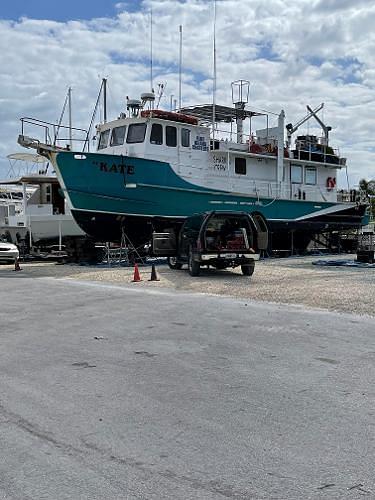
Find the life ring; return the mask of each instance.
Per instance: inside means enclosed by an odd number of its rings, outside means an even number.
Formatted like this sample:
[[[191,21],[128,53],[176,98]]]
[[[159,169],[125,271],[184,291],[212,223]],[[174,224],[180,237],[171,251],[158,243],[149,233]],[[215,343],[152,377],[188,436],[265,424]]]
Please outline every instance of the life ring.
[[[328,177],[326,181],[326,186],[328,191],[332,191],[336,186],[336,178],[334,177]]]
[[[251,144],[250,143],[249,152],[256,154],[262,154],[263,150],[261,146],[259,144],[255,143]]]
[[[141,117],[145,118],[152,117],[184,123],[187,123],[193,125],[198,125],[198,119],[195,117],[181,113],[165,111],[165,110],[154,109],[152,110],[145,110],[141,111]]]

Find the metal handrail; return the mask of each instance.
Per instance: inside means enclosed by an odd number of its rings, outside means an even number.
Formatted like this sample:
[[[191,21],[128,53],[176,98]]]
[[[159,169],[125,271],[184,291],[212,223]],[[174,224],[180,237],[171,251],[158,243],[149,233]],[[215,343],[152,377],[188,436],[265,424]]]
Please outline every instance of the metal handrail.
[[[307,161],[309,161],[329,164],[334,165],[344,166],[340,161],[341,159],[339,155],[333,149],[333,153],[326,153],[326,147],[324,147],[324,151],[313,151],[310,149],[298,149],[292,150],[292,159],[299,160],[306,160],[306,158],[301,158],[301,154],[305,153],[309,156]],[[316,160],[312,160],[312,155],[319,155],[322,157],[323,161]],[[337,159],[336,163],[332,163],[329,158],[333,158]],[[297,153],[297,155],[294,154]]]
[[[21,127],[22,135],[25,136],[25,124],[27,124],[44,129],[44,135],[45,143],[51,145],[55,145],[56,143],[57,137],[55,132],[56,124],[42,120],[30,117],[23,117],[20,119],[21,123]],[[59,125],[58,128],[68,129],[69,130],[78,132],[82,132],[87,136],[87,130],[82,128]],[[54,131],[54,141],[52,141],[50,133],[50,127],[52,127]],[[84,142],[86,139],[80,139],[72,138],[73,141],[80,142]],[[60,138],[59,141],[70,141],[70,137],[67,139]]]

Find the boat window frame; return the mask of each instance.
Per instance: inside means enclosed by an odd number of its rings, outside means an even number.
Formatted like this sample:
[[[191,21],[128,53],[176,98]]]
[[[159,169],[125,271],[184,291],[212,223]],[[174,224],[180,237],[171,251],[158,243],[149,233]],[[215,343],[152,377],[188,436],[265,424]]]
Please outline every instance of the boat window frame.
[[[150,133],[150,144],[155,145],[163,145],[163,125],[160,123],[152,123]],[[160,127],[161,134],[160,137],[161,137],[160,142],[154,141],[153,143],[152,139],[153,131],[154,127]]]
[[[302,184],[303,182],[303,166],[299,164],[291,164],[290,180],[291,184]],[[300,173],[299,180],[295,180],[294,173],[297,168],[299,169]]]
[[[183,147],[190,148],[191,144],[191,128],[181,127],[180,132],[180,139],[181,147]],[[187,136],[187,145],[186,142],[184,140]],[[185,136],[185,132],[187,132],[187,133]]]
[[[165,143],[167,147],[177,147],[177,127],[173,125],[166,125],[165,128]],[[173,136],[169,136],[168,133],[169,128],[170,130],[174,130],[174,138]],[[174,139],[172,143],[170,143],[170,141],[171,137]]]
[[[317,168],[313,166],[306,166],[305,169],[305,184],[308,185],[316,185],[317,183]],[[307,171],[314,172],[314,182],[308,182],[307,172],[309,172]]]
[[[143,143],[145,139],[147,127],[147,123],[146,122],[143,122],[139,123],[132,123],[128,125],[128,127],[126,141],[127,144],[132,144]],[[129,136],[131,132],[132,131],[137,129],[141,131],[143,127],[143,136],[141,133],[140,135],[135,137],[135,140],[129,140]]]
[[[246,158],[242,157],[237,157],[237,155],[234,159],[234,173],[237,175],[246,175],[247,173],[247,163]],[[241,165],[238,164],[240,160],[241,164]]]
[[[120,125],[116,127],[113,127],[112,129],[110,141],[110,146],[112,147],[121,146],[124,144],[125,138],[127,131],[127,126],[125,123],[124,125]],[[123,128],[124,130],[124,132],[122,138],[122,142],[117,142],[115,145],[113,142],[114,134],[116,130],[120,129]]]
[[[100,132],[97,150],[101,150],[106,148],[107,146],[108,148],[108,143],[111,131],[111,129],[109,128]],[[107,138],[106,139],[105,144],[103,142],[103,137]]]

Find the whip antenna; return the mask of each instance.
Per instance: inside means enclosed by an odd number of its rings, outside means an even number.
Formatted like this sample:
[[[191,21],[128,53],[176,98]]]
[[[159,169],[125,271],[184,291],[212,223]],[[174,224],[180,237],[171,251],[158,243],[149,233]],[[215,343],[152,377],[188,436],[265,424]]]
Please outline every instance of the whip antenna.
[[[153,92],[153,28],[152,30],[153,26],[152,6],[151,4],[150,15],[150,82],[151,92]]]
[[[180,36],[179,45],[179,111],[181,110],[182,104],[182,90],[181,92],[182,84],[182,25],[180,25],[179,28],[179,38]]]
[[[216,104],[216,0],[213,0],[214,19],[213,20],[213,95],[212,118],[212,136],[213,142],[215,138],[215,134]],[[213,146],[214,148],[214,143]]]

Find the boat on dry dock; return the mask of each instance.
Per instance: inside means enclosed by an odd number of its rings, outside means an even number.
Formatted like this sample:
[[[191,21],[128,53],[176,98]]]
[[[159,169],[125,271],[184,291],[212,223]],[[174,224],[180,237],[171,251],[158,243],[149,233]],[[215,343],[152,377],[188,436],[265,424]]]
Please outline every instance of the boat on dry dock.
[[[32,170],[13,169],[8,173],[15,176],[0,181],[0,188],[2,195],[0,206],[0,235],[8,241],[19,244],[23,240],[29,248],[41,242],[56,241],[64,239],[85,236],[83,232],[72,217],[69,206],[64,197],[56,176],[47,174],[45,169],[46,157],[24,153],[17,153],[7,157],[12,161],[32,163],[40,168]]]
[[[17,141],[24,147],[33,148],[52,162],[65,195],[71,205],[73,217],[86,233],[101,241],[117,241],[125,231],[131,241],[138,245],[149,242],[152,232],[180,226],[187,217],[194,213],[215,210],[259,212],[266,218],[270,227],[272,248],[283,248],[288,245],[292,232],[294,248],[299,251],[304,250],[313,236],[319,232],[355,228],[366,222],[366,204],[357,200],[350,202],[338,202],[336,181],[338,169],[346,168],[346,161],[329,143],[330,127],[326,126],[318,116],[323,104],[314,109],[307,107],[308,114],[295,125],[286,123],[284,110],[276,114],[257,111],[247,107],[248,82],[241,80],[232,84],[233,106],[207,104],[182,108],[176,113],[154,108],[155,97],[153,93],[143,93],[140,100],[128,100],[126,112],[121,110],[116,120],[105,121],[97,126],[97,151],[89,152],[89,140],[85,141],[85,148],[58,147],[50,141],[42,141],[29,135],[26,130],[33,122],[29,119],[22,119],[22,132]],[[314,135],[299,135],[293,144],[292,137],[308,119],[315,119],[322,128],[323,135],[319,138]]]

